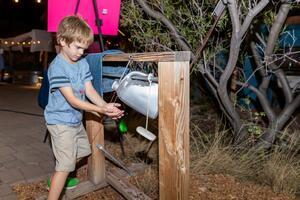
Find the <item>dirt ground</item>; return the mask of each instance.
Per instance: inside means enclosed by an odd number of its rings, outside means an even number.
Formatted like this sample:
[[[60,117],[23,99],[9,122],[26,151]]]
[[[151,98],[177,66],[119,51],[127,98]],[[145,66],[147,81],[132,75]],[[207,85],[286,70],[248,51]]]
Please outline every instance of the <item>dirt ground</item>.
[[[231,176],[224,174],[213,174],[197,176],[190,172],[189,193],[189,199],[194,200],[300,200],[300,198],[290,194],[275,194],[270,187],[256,184],[252,182],[243,182],[238,180]],[[114,133],[114,128],[110,129],[106,124],[106,135],[113,136],[105,139],[105,147],[112,155],[121,160],[128,166],[132,163],[142,163],[141,159],[136,156],[136,153],[144,150],[148,147],[149,142],[140,136],[128,133],[123,136],[124,142],[125,156],[123,156],[120,146],[118,133]],[[157,154],[158,145],[156,141],[148,154],[152,161],[150,164],[144,164],[148,166],[144,172],[129,178],[129,182],[137,187],[147,195],[153,199],[159,199],[158,192],[158,161]],[[18,184],[13,186],[13,190],[18,196],[20,200],[31,200],[44,194],[47,194],[46,184],[46,180],[24,184]],[[124,198],[115,190],[110,186],[78,198],[78,200],[123,200]],[[142,125],[145,123],[145,119],[138,116],[133,117],[136,124],[128,124],[129,131],[133,133],[137,125]],[[87,165],[84,165],[77,170],[77,177],[82,181],[87,180]],[[203,128],[207,128],[212,125],[211,121],[211,117],[208,115],[204,117]],[[157,122],[154,121],[150,122],[149,129],[153,132],[157,131]],[[107,169],[114,167],[111,163],[107,161]],[[213,127],[208,128],[213,129]]]
[[[257,184],[249,182],[240,182],[233,177],[225,174],[220,174],[196,176],[191,173],[190,182],[189,199],[196,200],[297,200],[295,196],[288,194],[275,194],[270,187],[257,185]],[[153,162],[149,166],[145,172],[129,178],[129,181],[150,197],[153,199],[159,199],[158,194],[158,177],[157,160],[153,156],[156,151],[152,151],[149,156],[153,158]],[[37,182],[33,182],[29,184],[18,184],[13,186],[13,190],[18,196],[20,200],[32,200],[44,194],[47,194],[46,184],[46,180]],[[123,200],[124,198],[115,190],[109,186],[105,188],[83,196],[76,199],[80,200]],[[126,158],[123,158],[124,163],[128,164],[131,162],[137,162],[140,160],[135,157],[132,147],[132,145],[140,148],[139,139],[131,136],[126,136],[125,142]],[[114,142],[106,142],[106,149],[107,149],[118,158],[122,157],[119,144]],[[77,170],[77,177],[82,181],[87,180],[87,164]],[[107,163],[108,167],[111,166],[111,163]]]
[[[191,177],[189,195],[189,199],[198,200],[294,200],[299,199],[294,196],[286,194],[274,194],[270,188],[264,187],[249,183],[242,183],[237,181],[232,177],[224,175],[207,175],[209,176],[197,177]],[[20,200],[32,200],[39,196],[48,192],[45,188],[45,181],[35,183],[14,185],[14,190],[18,195]],[[77,198],[79,200],[121,200],[125,199],[110,186],[105,188],[98,191],[93,192],[87,195]],[[154,199],[158,199],[158,195],[148,195]]]

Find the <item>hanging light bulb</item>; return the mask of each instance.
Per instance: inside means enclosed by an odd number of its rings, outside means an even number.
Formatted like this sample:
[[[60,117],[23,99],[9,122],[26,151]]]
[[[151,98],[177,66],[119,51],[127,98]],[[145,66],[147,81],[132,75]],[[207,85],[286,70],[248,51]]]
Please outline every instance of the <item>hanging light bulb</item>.
[[[14,0],[15,3],[19,3],[19,0]]]
[[[36,0],[37,3],[41,3],[41,0]]]

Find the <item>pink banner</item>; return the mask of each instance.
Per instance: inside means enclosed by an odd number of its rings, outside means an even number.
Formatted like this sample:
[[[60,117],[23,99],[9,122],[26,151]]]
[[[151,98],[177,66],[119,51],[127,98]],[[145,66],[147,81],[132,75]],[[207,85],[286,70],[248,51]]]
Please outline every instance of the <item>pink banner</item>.
[[[101,30],[103,35],[117,35],[118,31],[119,20],[120,10],[120,6],[121,0],[96,0],[97,2],[99,18],[102,19],[102,23]],[[48,0],[48,32],[56,32],[60,21],[63,17],[74,14],[76,6],[78,0]],[[93,0],[81,0],[78,9],[78,15],[82,16],[89,24],[92,28],[95,34],[99,34],[96,26],[94,10],[93,4]]]

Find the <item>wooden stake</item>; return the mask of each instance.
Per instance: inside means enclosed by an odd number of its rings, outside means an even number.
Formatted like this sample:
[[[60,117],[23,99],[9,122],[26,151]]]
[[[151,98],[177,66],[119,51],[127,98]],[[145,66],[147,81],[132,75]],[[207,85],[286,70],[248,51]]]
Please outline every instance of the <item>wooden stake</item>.
[[[188,200],[189,175],[189,95],[189,61],[182,62],[178,62],[158,62],[159,80],[159,184],[160,200]]]
[[[100,144],[104,146],[104,127],[102,123],[101,117],[96,115],[93,113],[87,112],[85,116],[86,118],[86,130],[88,134],[89,140],[91,144],[92,153],[88,160],[88,176],[90,181],[96,185],[102,182],[105,182],[105,158],[101,151],[97,150],[96,144]]]

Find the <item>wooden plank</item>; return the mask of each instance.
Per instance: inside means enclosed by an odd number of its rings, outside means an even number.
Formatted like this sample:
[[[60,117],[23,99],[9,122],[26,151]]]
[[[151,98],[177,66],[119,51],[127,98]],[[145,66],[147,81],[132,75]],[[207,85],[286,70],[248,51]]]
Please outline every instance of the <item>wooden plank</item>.
[[[93,113],[87,112],[86,113],[85,117],[86,119],[86,128],[91,146],[92,152],[91,156],[88,159],[88,176],[90,181],[96,185],[100,183],[105,181],[105,158],[101,151],[97,150],[96,144],[100,144],[104,146],[104,127],[102,123],[102,118]]]
[[[151,198],[142,192],[128,181],[127,180],[116,175],[114,173],[108,172],[107,175],[107,182],[115,189],[121,194],[128,200],[151,200]]]
[[[126,53],[122,54],[106,55],[103,60],[106,61],[127,61],[130,59],[133,61],[139,61],[144,62],[142,61],[155,62],[163,62],[182,61],[190,61],[191,52],[189,51],[183,51],[179,52],[173,51],[175,52],[157,52],[137,53]]]
[[[138,174],[143,173],[148,167],[149,169],[149,165],[147,165],[143,163],[131,163],[131,165],[127,168],[131,171],[132,175],[131,176],[134,176]],[[107,169],[107,173],[108,172],[112,173],[119,177],[124,177],[122,178],[130,177],[130,176],[126,171],[120,168],[114,168],[116,167]]]
[[[189,174],[189,95],[189,62],[158,62],[159,84],[159,160],[159,186],[160,200],[188,200]]]
[[[97,185],[94,185],[92,182],[88,181],[84,181],[86,182],[81,182],[77,187],[71,190],[66,191],[66,193],[63,193],[61,199],[73,199],[84,195],[94,191],[99,190],[110,185],[106,182],[102,182]],[[141,173],[146,170],[145,169],[149,168],[149,166],[142,163],[133,163],[128,167],[133,174],[137,174]],[[113,173],[114,174],[118,177],[125,178],[129,178],[128,173],[121,169],[111,168],[109,173]],[[47,195],[44,195],[37,197],[36,200],[45,200],[47,199]]]
[[[95,185],[91,182],[90,181],[87,181],[79,183],[77,187],[73,189],[63,191],[61,195],[60,200],[65,200],[74,199],[94,191],[97,190],[101,189],[108,186],[108,183],[106,182],[102,182],[97,185]],[[38,200],[46,200],[48,195],[45,195],[45,194],[34,199]]]
[[[289,16],[291,17],[287,17],[286,22],[286,24],[300,24],[300,16]]]
[[[66,190],[62,197],[62,198],[67,200],[71,199],[75,199],[76,198],[84,195],[89,193],[103,188],[108,186],[108,183],[104,181],[105,182],[100,182],[99,184],[95,185],[91,182],[90,181],[86,181],[81,183],[75,188],[70,190]]]

